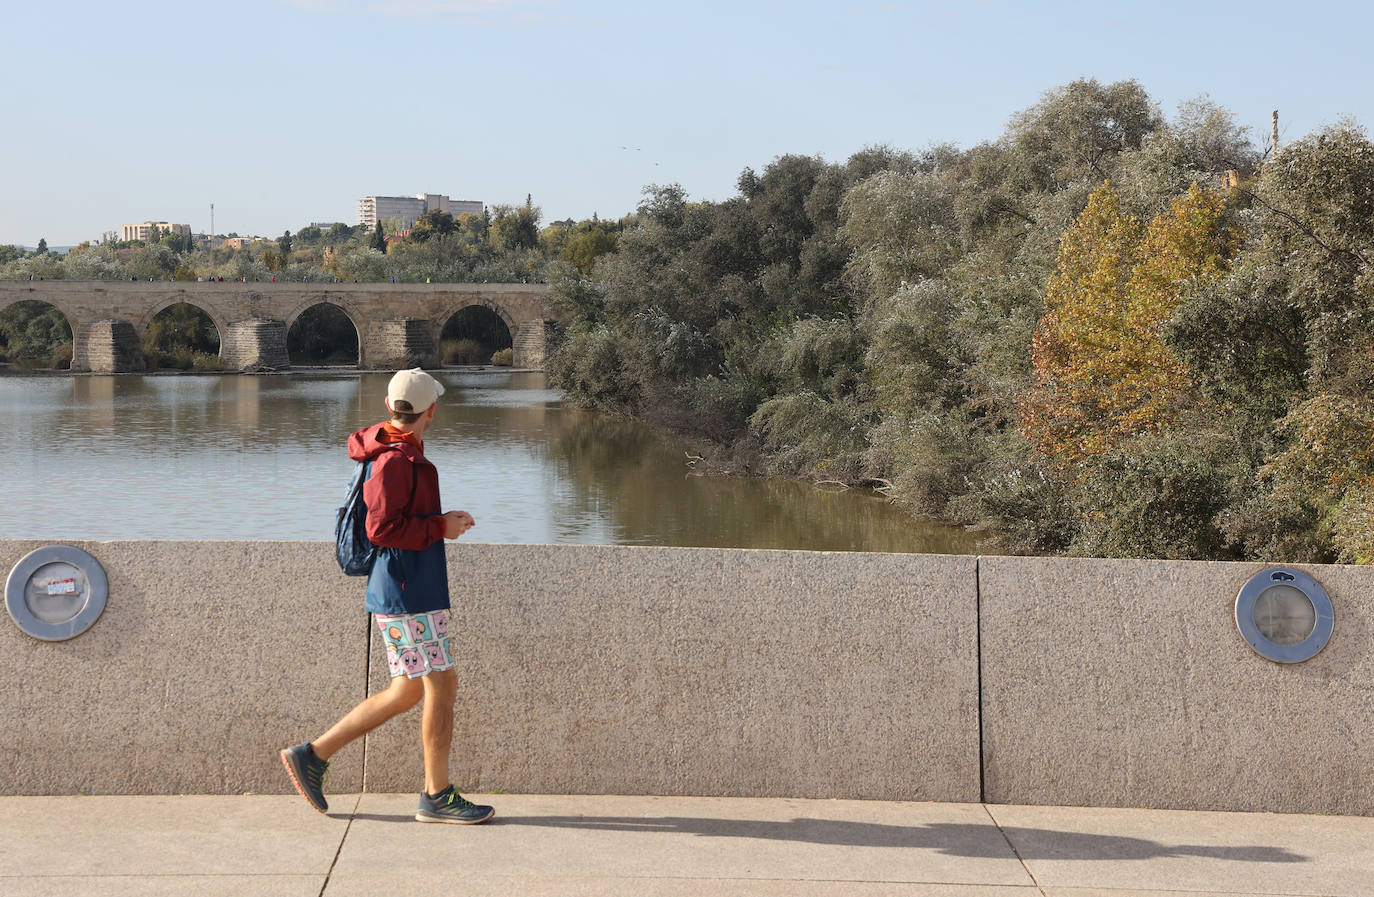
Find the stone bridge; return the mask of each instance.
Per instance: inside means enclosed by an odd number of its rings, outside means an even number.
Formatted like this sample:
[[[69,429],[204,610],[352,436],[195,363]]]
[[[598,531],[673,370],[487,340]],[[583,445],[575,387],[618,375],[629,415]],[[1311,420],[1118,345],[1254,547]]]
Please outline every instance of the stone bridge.
[[[289,366],[286,334],[303,311],[324,302],[339,307],[352,322],[358,334],[358,368],[379,369],[439,364],[439,337],[446,323],[456,313],[470,306],[483,306],[498,315],[511,333],[514,367],[540,368],[544,362],[547,328],[561,317],[547,302],[547,284],[434,284],[230,282],[42,282],[0,282],[0,310],[17,301],[34,300],[50,303],[66,316],[74,337],[72,370],[122,372],[142,369],[142,337],[156,314],[173,305],[185,302],[205,312],[219,331],[221,356],[227,368],[241,370],[276,369]]]

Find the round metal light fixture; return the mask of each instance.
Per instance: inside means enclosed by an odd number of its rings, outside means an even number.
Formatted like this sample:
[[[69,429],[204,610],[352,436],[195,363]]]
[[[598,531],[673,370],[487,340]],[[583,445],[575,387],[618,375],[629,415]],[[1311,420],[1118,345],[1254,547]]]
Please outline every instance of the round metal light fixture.
[[[5,587],[6,606],[10,616],[25,633],[44,641],[58,641],[72,638],[88,630],[103,612],[108,594],[108,581],[102,566],[88,553],[72,546],[50,545],[31,552],[19,561],[10,572]]]
[[[1302,571],[1286,568],[1270,568],[1251,577],[1240,590],[1235,603],[1236,623],[1244,639],[1261,656],[1279,663],[1297,663],[1310,659],[1324,648],[1334,629],[1334,612],[1330,599],[1320,583]]]

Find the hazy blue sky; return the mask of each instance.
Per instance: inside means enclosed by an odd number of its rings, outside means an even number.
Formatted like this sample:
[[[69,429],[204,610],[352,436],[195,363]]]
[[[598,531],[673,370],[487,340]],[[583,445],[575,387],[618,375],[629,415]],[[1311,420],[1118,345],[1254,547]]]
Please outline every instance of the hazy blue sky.
[[[694,199],[727,199],[743,167],[762,168],[781,153],[818,154],[834,162],[877,142],[912,150],[943,140],[966,146],[999,136],[1008,118],[1054,87],[1085,75],[1105,82],[1134,77],[1171,116],[1180,101],[1205,93],[1231,110],[1265,142],[1272,109],[1280,109],[1283,139],[1294,139],[1345,116],[1372,123],[1374,14],[1364,3],[1052,2],[638,2],[530,0],[287,0],[58,2],[7,4],[0,20],[0,74],[7,100],[0,150],[0,243],[65,245],[93,238],[124,223],[163,218],[207,231],[213,201],[216,231],[275,236],[314,221],[353,220],[360,195],[435,192],[494,204],[534,198],[545,219],[621,216],[635,207],[645,184],[679,182]]]

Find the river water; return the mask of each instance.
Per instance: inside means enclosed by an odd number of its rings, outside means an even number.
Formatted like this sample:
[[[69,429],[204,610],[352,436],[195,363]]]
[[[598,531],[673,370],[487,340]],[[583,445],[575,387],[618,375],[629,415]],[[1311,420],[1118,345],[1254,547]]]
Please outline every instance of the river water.
[[[354,467],[343,447],[348,433],[383,418],[387,375],[349,372],[251,376],[243,375],[0,376],[0,458],[4,458],[6,487],[0,500],[0,538],[68,539],[331,540],[334,516]],[[974,553],[977,541],[964,531],[910,518],[879,497],[859,490],[835,493],[796,481],[694,476],[687,466],[683,444],[638,422],[564,407],[542,374],[439,372],[447,390],[426,439],[426,454],[438,466],[444,507],[472,512],[478,525],[463,538],[471,541]]]

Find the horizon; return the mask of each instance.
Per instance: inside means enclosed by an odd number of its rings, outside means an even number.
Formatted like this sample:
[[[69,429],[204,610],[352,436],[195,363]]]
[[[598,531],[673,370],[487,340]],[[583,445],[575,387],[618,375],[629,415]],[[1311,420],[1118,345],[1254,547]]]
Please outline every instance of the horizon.
[[[1279,109],[1282,144],[1346,118],[1368,119],[1372,69],[1362,44],[1374,17],[1364,6],[1327,2],[1302,9],[1265,3],[1241,15],[1179,2],[1121,4],[1108,11],[1080,2],[946,4],[715,2],[663,9],[607,0],[574,5],[548,0],[252,0],[228,10],[154,2],[132,11],[80,1],[54,9],[26,6],[11,13],[0,71],[34,95],[15,124],[20,138],[0,148],[0,166],[10,175],[0,219],[0,244],[74,246],[135,221],[166,220],[210,233],[210,203],[215,203],[215,231],[272,238],[322,220],[355,224],[358,197],[428,192],[517,206],[529,195],[549,221],[630,215],[648,185],[679,183],[693,200],[720,201],[735,195],[739,173],[792,153],[841,162],[868,145],[915,151],[944,142],[965,149],[1000,136],[1012,115],[1035,104],[1045,92],[1080,78],[1138,81],[1169,119],[1181,102],[1206,94],[1248,127],[1255,145],[1267,146],[1270,113]]]

